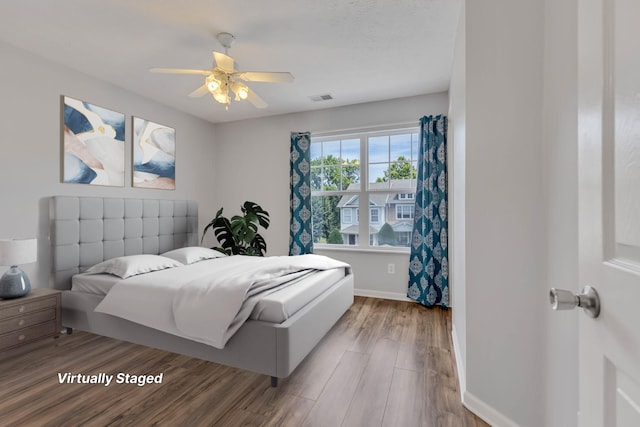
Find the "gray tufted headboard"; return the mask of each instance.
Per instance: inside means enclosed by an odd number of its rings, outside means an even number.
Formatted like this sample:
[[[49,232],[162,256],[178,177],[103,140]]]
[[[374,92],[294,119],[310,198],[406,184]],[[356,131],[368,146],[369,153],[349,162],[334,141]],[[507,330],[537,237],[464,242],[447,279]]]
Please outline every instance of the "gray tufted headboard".
[[[147,254],[159,254],[176,248],[198,244],[198,209],[196,201],[119,198],[55,196],[50,199],[50,234],[52,258],[52,288],[64,290],[71,288],[71,276],[83,271],[89,267],[104,260],[124,255]]]

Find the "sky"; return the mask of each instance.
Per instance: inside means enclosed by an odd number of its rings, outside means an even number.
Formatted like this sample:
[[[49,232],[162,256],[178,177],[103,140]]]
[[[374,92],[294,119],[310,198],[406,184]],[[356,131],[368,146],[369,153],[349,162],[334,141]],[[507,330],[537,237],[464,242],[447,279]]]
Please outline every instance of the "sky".
[[[367,145],[368,167],[369,182],[376,182],[377,178],[382,178],[390,163],[402,156],[406,159],[411,161],[415,165],[417,160],[418,144],[418,133],[405,133],[403,134],[373,136],[369,136]],[[340,139],[317,142],[312,141],[311,148],[311,160],[321,159],[330,155],[340,158],[346,161],[358,160],[356,161],[361,164],[360,145],[360,138],[354,139]]]

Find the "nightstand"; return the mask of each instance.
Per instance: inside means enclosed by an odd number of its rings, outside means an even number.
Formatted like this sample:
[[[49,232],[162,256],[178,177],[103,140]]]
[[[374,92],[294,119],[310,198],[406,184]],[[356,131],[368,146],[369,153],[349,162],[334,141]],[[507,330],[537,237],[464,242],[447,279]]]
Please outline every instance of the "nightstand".
[[[61,330],[61,316],[60,311],[61,291],[42,288],[33,288],[29,294],[23,297],[12,299],[0,299],[0,351],[6,350],[49,337],[58,337]]]

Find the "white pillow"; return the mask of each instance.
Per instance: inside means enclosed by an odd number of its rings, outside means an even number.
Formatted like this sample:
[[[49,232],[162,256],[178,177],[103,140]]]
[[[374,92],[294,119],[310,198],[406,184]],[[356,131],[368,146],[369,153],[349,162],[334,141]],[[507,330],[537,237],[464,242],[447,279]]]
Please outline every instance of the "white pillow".
[[[194,263],[203,260],[227,256],[225,254],[215,250],[203,247],[199,247],[186,247],[177,249],[163,253],[162,256],[170,258],[180,262],[186,265]]]
[[[103,273],[107,273],[118,276],[124,279],[131,276],[169,268],[183,266],[183,264],[173,259],[157,255],[142,254],[138,255],[125,256],[114,258],[104,261],[89,268],[86,272],[90,274]]]

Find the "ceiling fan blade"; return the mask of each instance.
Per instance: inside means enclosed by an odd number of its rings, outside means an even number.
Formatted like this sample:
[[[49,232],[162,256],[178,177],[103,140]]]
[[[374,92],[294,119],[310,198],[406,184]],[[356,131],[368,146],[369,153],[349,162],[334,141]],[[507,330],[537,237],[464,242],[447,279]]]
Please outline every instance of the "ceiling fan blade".
[[[203,75],[207,76],[211,74],[211,71],[207,70],[186,69],[166,68],[152,68],[148,71],[155,73],[159,73],[180,74],[196,74]]]
[[[247,99],[251,104],[257,108],[265,108],[269,105],[266,102],[253,91],[249,88],[248,89],[248,94]]]
[[[244,72],[235,73],[234,77],[237,77],[245,81],[260,82],[287,83],[293,82],[294,78],[292,74],[288,72],[259,72],[248,71]]]
[[[234,59],[225,54],[218,52],[214,51],[213,54],[215,61],[216,65],[226,73],[232,73],[235,71],[234,66]]]
[[[191,97],[195,98],[196,97],[201,97],[208,93],[209,93],[209,91],[206,85],[207,84],[204,84],[189,94],[188,96]]]

